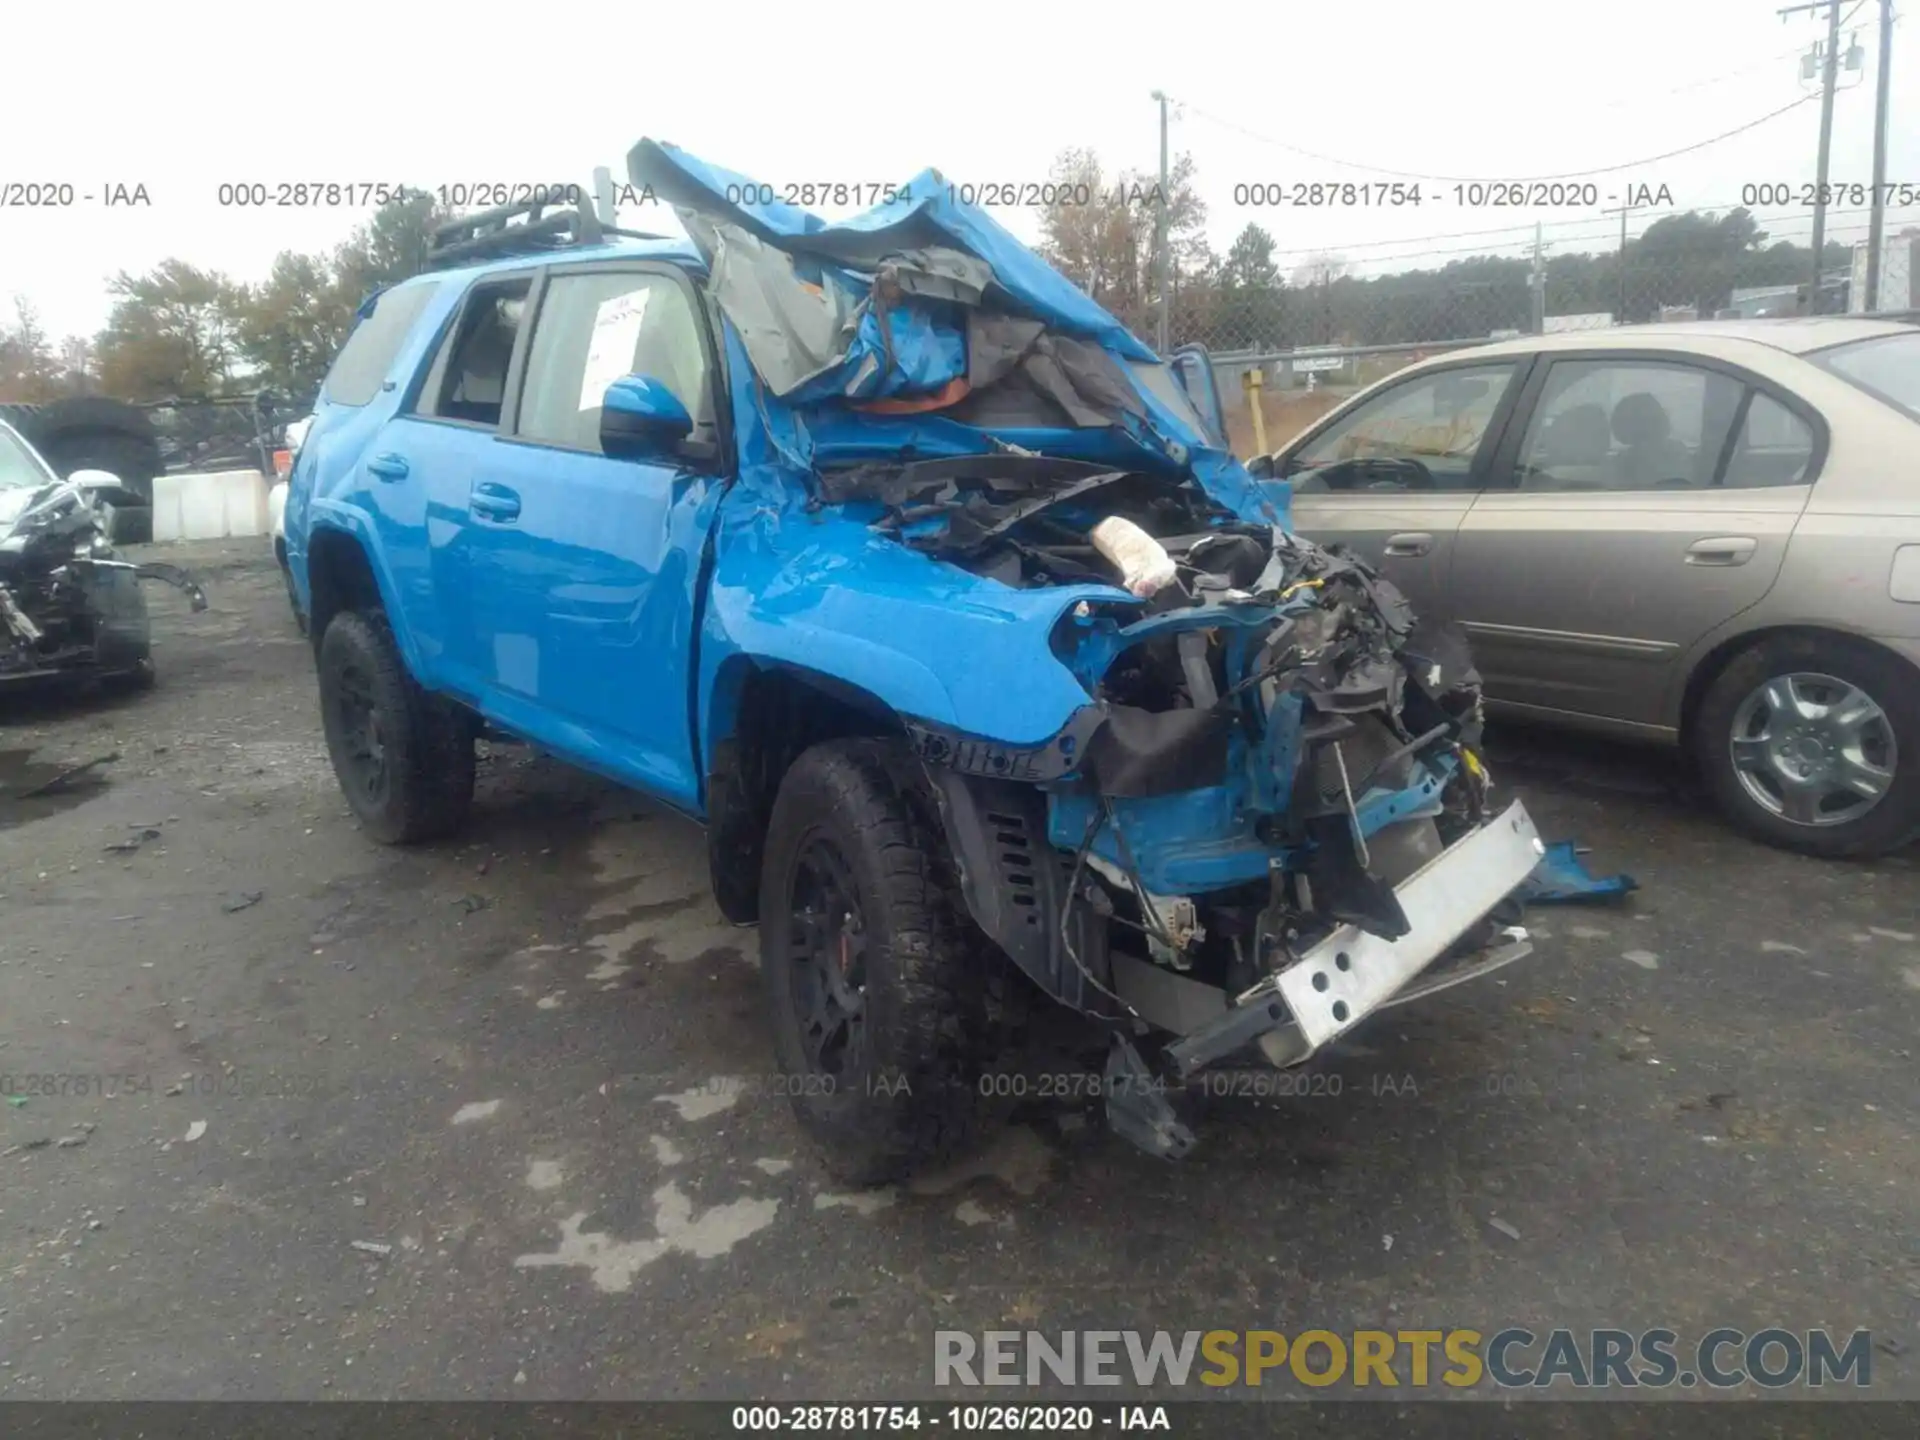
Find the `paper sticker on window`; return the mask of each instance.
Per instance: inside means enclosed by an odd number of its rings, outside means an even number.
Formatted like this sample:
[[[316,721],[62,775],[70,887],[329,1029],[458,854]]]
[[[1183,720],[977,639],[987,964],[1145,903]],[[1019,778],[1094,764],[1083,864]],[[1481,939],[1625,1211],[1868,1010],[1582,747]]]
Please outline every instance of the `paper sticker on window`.
[[[583,411],[601,407],[607,386],[630,373],[651,288],[644,286],[603,302],[597,307],[582,378],[578,410]]]

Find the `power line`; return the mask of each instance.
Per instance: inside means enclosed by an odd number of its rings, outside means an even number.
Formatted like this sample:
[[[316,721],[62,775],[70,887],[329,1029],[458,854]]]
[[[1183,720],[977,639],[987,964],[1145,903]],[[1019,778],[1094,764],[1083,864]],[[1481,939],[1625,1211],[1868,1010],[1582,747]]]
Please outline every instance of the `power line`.
[[[1529,183],[1594,176],[1643,167],[1700,150],[1747,132],[1819,97],[1809,94],[1725,132],[1673,150],[1612,165],[1533,176],[1455,176],[1408,172],[1326,155],[1279,141],[1207,111],[1187,101],[1182,105],[1196,115],[1254,140],[1332,166],[1410,180],[1468,184]]]
[[[1485,255],[1490,259],[1525,259],[1516,255],[1495,255],[1491,251],[1508,246],[1531,246],[1531,238],[1515,238],[1515,240],[1501,240],[1489,246],[1454,246],[1445,250],[1407,250],[1389,255],[1361,255],[1352,261],[1355,265],[1380,265],[1413,259],[1439,259],[1448,255]],[[1595,232],[1578,236],[1566,236],[1573,242],[1611,238],[1611,232]],[[1810,217],[1800,217],[1788,217],[1785,224],[1793,227],[1806,227]],[[1781,221],[1772,221],[1768,234],[1780,234]],[[1833,211],[1842,215],[1859,215],[1865,211]],[[1321,253],[1321,249],[1309,252],[1272,252],[1293,255],[1305,253]],[[1330,245],[1324,252],[1334,253]],[[1895,221],[1896,226],[1904,221]]]
[[[1660,90],[1626,95],[1606,103],[1584,107],[1591,110],[1610,111],[1643,104],[1647,100],[1691,93],[1743,75],[1751,74],[1803,53],[1805,46],[1797,45],[1740,67],[1682,85]],[[1863,28],[1863,32],[1871,32],[1879,27],[1876,19]]]
[[[1530,244],[1534,223],[1529,222],[1510,226],[1424,235],[1274,248],[1272,255],[1298,255],[1358,251],[1499,235],[1517,235],[1523,238],[1489,244]],[[1580,217],[1563,220],[1547,220],[1541,223],[1548,227],[1563,227],[1558,234],[1549,235],[1548,240],[1558,243],[1612,235],[1613,222],[1596,217]],[[1670,207],[1658,213],[1648,210],[1649,221],[1695,213],[1708,215],[1751,207],[1731,202]],[[1808,222],[1811,213],[1805,211],[1770,215],[1753,215],[1754,224],[1762,229]],[[1829,210],[1830,215],[1868,214],[1871,206]],[[1564,227],[1583,227],[1577,234]]]

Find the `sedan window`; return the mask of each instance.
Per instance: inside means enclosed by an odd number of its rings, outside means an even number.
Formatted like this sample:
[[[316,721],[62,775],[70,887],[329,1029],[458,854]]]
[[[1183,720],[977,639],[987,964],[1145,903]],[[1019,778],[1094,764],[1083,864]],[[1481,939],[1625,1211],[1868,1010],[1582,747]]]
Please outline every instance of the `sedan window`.
[[[1515,482],[1522,491],[1630,491],[1705,487],[1713,484],[1727,435],[1736,418],[1745,387],[1722,373],[1688,365],[1657,362],[1564,361],[1553,364],[1523,440]]]
[[[35,488],[51,483],[56,478],[36,453],[6,425],[0,423],[0,489]]]
[[[1807,484],[1816,446],[1815,434],[1805,421],[1770,396],[1755,392],[1720,485],[1729,488],[1747,488]]]
[[[1920,331],[1843,344],[1808,356],[1811,360],[1901,410],[1911,417],[1920,420]]]
[[[1287,461],[1282,470],[1298,492],[1459,490],[1470,489],[1473,463],[1516,367],[1507,363],[1444,369],[1399,383],[1361,405],[1303,444]]]

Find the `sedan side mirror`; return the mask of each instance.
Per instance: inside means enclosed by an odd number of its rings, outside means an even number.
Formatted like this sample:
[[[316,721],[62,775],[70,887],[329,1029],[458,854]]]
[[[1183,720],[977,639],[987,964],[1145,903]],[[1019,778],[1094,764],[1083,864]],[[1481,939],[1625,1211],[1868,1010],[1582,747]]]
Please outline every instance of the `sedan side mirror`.
[[[1246,463],[1246,469],[1254,478],[1263,480],[1275,477],[1275,466],[1274,457],[1268,453],[1254,457]]]
[[[614,458],[651,458],[669,453],[692,433],[693,421],[682,402],[659,380],[644,375],[628,375],[612,382],[605,391],[601,414],[600,437],[603,453]]]
[[[79,487],[96,500],[115,506],[139,506],[146,503],[144,497],[127,487],[117,474],[97,468],[82,468],[71,471],[66,477],[69,482]]]

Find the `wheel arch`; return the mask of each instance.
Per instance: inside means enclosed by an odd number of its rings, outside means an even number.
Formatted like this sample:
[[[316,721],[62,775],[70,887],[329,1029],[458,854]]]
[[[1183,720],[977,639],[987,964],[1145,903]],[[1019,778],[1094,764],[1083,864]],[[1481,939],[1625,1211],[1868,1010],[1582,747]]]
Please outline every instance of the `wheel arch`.
[[[812,746],[835,739],[905,735],[905,720],[883,697],[850,682],[792,663],[739,653],[727,657],[716,673],[705,705],[707,838],[712,889],[722,913],[737,924],[757,920],[759,880],[768,820],[783,777],[798,756]]]
[[[397,612],[395,587],[378,553],[357,525],[340,522],[332,510],[316,513],[301,550],[289,545],[290,566],[297,587],[304,581],[309,638],[317,654],[328,622],[342,610],[376,608],[388,614],[390,630],[405,666],[417,680],[424,675],[416,640],[406,625],[393,622]]]
[[[1834,626],[1811,623],[1782,623],[1743,631],[1719,641],[1700,657],[1686,678],[1681,697],[1677,731],[1680,746],[1690,754],[1697,738],[1695,728],[1702,703],[1712,684],[1736,657],[1748,650],[1774,639],[1795,637],[1830,642],[1837,642],[1885,656],[1920,682],[1920,671],[1906,655],[1866,634]]]

